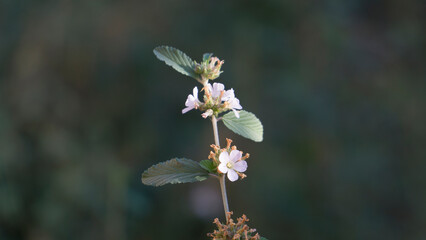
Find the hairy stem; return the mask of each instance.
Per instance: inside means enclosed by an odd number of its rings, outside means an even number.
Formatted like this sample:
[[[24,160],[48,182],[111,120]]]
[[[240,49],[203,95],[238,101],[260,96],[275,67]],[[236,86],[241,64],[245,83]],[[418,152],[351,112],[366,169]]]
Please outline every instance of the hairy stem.
[[[218,178],[220,183],[222,196],[223,206],[224,204],[225,217],[228,211],[229,213],[229,208],[228,204],[226,188],[225,180],[225,176],[224,174]],[[212,120],[213,132],[214,132],[215,144],[216,145],[220,147],[219,137],[218,135],[217,120],[215,116],[213,115],[211,119]]]

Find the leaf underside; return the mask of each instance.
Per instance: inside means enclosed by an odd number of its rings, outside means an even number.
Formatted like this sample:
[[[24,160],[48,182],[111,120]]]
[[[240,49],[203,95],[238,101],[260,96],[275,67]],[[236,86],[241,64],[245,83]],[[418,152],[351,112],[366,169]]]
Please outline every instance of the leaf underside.
[[[194,71],[195,64],[193,60],[183,52],[175,48],[167,46],[158,46],[160,47],[156,47],[153,51],[157,58],[163,61],[168,65],[172,67],[177,71],[183,74],[191,77],[198,80],[200,78],[198,74]]]
[[[161,186],[170,183],[170,184],[185,183],[193,182],[202,181],[208,178],[208,172],[201,167],[198,162],[189,159],[183,158],[175,158],[170,160],[156,164],[151,167],[145,171],[142,175],[142,183],[147,185],[154,186]]]
[[[263,141],[263,126],[258,118],[252,113],[242,110],[240,113],[240,118],[237,118],[233,112],[231,111],[223,115],[223,121],[226,127],[227,127],[234,132],[244,137],[252,140],[256,142],[260,142]]]

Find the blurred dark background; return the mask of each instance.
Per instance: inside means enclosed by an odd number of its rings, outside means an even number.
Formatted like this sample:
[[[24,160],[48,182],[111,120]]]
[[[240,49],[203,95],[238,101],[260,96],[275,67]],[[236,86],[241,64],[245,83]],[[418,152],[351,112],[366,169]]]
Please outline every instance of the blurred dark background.
[[[151,165],[177,156],[200,160],[207,158],[213,140],[211,124],[194,111],[182,116],[185,99],[197,82],[180,74],[157,59],[152,52],[154,46],[165,45],[177,47],[199,61],[203,53],[211,52],[225,61],[219,81],[234,89],[244,108],[256,114],[264,124],[264,142],[255,143],[234,134],[220,125],[221,141],[230,136],[242,151],[251,153],[247,179],[228,184],[230,206],[237,217],[244,213],[251,219],[250,225],[270,240],[289,239],[426,239],[426,135],[425,4],[421,1],[374,0],[326,1],[134,1],[25,1],[1,0],[0,5],[0,240],[105,239],[109,240],[206,239],[206,233],[213,230],[212,219],[223,216],[218,182],[212,179],[197,184],[177,185],[157,188],[141,185],[140,174]]]

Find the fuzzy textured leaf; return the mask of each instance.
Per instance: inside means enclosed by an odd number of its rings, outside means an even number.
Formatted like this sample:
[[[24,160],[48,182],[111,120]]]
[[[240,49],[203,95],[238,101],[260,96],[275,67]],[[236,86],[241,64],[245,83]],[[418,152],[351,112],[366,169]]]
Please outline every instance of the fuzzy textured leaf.
[[[175,48],[167,46],[158,46],[160,47],[156,47],[153,51],[157,58],[163,61],[168,65],[172,67],[177,71],[183,74],[191,77],[197,79],[199,79],[199,75],[194,71],[195,64],[193,60],[183,52]]]
[[[170,160],[156,164],[151,167],[145,171],[142,175],[142,183],[153,186],[161,186],[170,183],[170,184],[183,183],[202,181],[208,178],[208,172],[202,168],[198,162],[189,159],[183,158],[175,158]]]
[[[223,115],[223,121],[226,127],[227,127],[234,132],[244,137],[252,140],[256,142],[260,142],[263,141],[263,126],[258,118],[252,113],[242,110],[240,113],[240,118],[237,118],[233,112],[231,111]]]
[[[201,162],[199,163],[201,167],[211,173],[215,172],[215,171],[217,167],[215,163],[213,161],[209,160],[201,160],[203,161],[199,161]]]

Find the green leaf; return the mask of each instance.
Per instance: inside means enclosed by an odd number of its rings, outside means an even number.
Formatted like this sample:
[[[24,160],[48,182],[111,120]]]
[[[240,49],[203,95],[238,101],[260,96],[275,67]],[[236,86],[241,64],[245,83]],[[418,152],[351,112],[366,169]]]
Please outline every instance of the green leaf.
[[[261,237],[260,240],[269,240],[263,237]]]
[[[170,183],[170,184],[183,183],[202,181],[208,178],[208,172],[201,167],[198,162],[189,159],[183,158],[175,158],[168,161],[159,163],[151,167],[145,171],[142,175],[142,183],[153,186],[161,186]]]
[[[239,112],[241,118],[237,118],[232,110],[224,115],[223,116],[223,121],[226,127],[227,127],[234,132],[242,136],[250,139],[256,142],[260,142],[263,141],[263,127],[259,119],[252,113],[243,110]]]
[[[215,163],[213,161],[209,160],[203,160],[199,162],[200,166],[209,172],[212,173],[217,172],[215,171],[217,167]]]
[[[212,53],[206,53],[204,54],[203,55],[203,62],[209,60],[209,58],[214,54]]]
[[[201,77],[194,71],[195,64],[193,60],[183,52],[175,48],[167,46],[158,46],[160,47],[156,47],[153,51],[157,58],[163,61],[168,65],[172,67],[177,71],[183,74],[194,78],[198,80]]]

